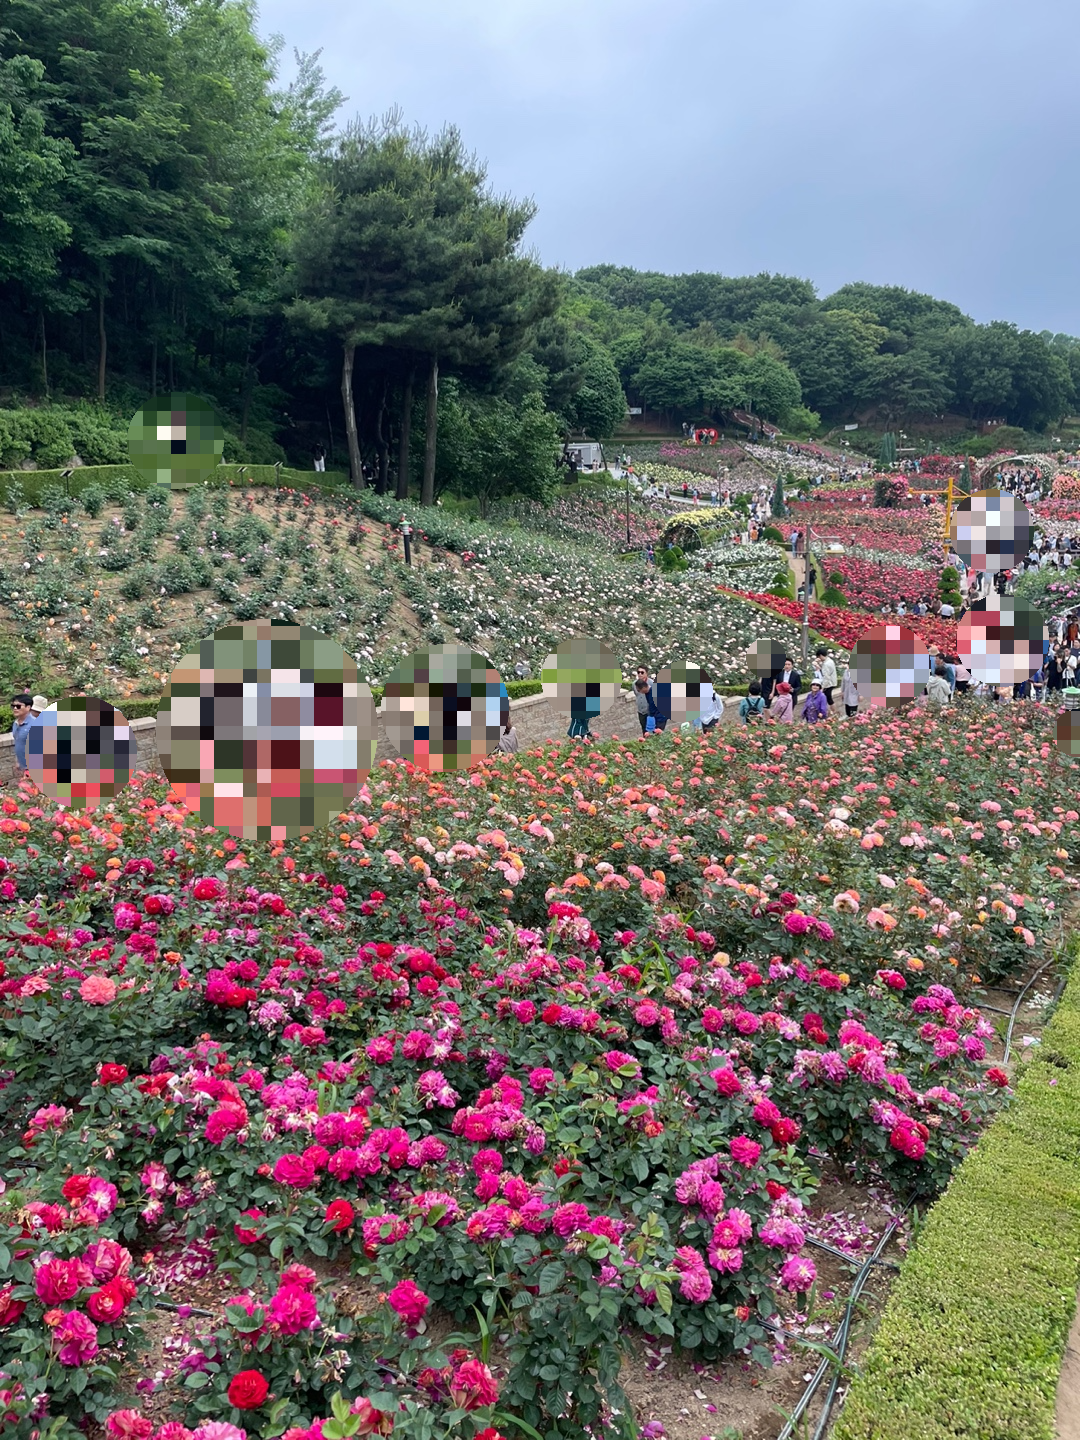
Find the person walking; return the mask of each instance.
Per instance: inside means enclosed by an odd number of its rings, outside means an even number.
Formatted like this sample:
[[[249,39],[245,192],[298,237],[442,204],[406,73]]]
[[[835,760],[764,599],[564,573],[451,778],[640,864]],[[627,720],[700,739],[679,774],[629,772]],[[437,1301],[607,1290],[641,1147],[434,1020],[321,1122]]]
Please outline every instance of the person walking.
[[[849,664],[845,668],[841,684],[841,697],[844,704],[847,718],[853,717],[857,712],[859,707],[858,686]]]
[[[760,716],[765,710],[765,702],[762,696],[762,687],[756,680],[749,684],[747,695],[740,700],[738,713],[741,723],[745,725],[750,719]]]
[[[643,667],[639,667],[634,685],[634,698],[639,723],[642,735],[646,735],[647,721],[652,711],[651,696],[651,690],[648,680],[647,672]]]
[[[776,687],[776,692],[769,707],[769,712],[772,718],[784,723],[793,723],[794,717],[794,701],[790,685],[782,680]]]
[[[571,720],[567,732],[568,738],[585,740],[591,742],[595,739],[590,730],[588,717],[574,716]]]
[[[13,695],[11,702],[14,723],[11,732],[13,739],[16,774],[20,779],[27,774],[26,748],[31,718],[32,697],[27,693]]]
[[[790,656],[785,656],[784,665],[777,681],[790,685],[794,703],[797,703],[801,688],[802,680],[801,674],[794,668],[794,659]]]
[[[838,683],[838,676],[835,662],[825,647],[819,647],[816,652],[816,657],[820,664],[820,678],[822,686],[828,705],[832,706],[834,699],[833,692]]]
[[[319,473],[325,472],[325,463],[326,453],[325,448],[320,444],[316,444],[313,450],[313,456],[314,470]]]
[[[828,706],[820,682],[816,681],[811,682],[810,693],[805,702],[801,718],[809,724],[815,724],[827,718],[828,712]]]

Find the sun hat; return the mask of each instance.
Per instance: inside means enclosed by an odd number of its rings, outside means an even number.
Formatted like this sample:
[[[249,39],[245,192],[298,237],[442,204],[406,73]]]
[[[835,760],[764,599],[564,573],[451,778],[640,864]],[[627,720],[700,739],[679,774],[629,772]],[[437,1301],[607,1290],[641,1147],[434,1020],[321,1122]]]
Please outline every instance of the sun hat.
[[[35,695],[32,700],[32,708],[36,710],[44,710],[48,708],[50,703],[47,698],[41,695]]]

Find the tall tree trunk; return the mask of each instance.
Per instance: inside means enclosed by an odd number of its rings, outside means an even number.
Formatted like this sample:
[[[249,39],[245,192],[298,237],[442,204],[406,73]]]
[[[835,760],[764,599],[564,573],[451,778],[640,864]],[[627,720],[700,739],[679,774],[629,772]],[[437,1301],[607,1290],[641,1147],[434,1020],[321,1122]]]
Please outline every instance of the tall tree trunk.
[[[431,358],[427,387],[425,425],[425,454],[420,503],[425,507],[434,504],[434,490],[437,432],[438,406],[438,357],[434,355]]]
[[[249,317],[249,324],[245,354],[243,374],[243,402],[240,435],[241,444],[246,442],[250,408],[252,385],[252,374],[251,357],[253,326],[253,317]]]
[[[47,363],[47,348],[44,311],[40,311],[39,315],[40,321],[41,355],[43,386],[45,398],[49,398],[50,392]]]
[[[387,402],[387,382],[384,378],[377,414],[376,429],[376,445],[378,457],[378,472],[376,484],[376,494],[385,496],[388,484],[389,460],[389,446],[385,430]]]
[[[352,381],[355,352],[355,345],[346,344],[343,348],[343,361],[341,387],[351,475],[353,485],[358,489],[363,488],[364,482],[360,449],[354,405]]]
[[[405,384],[402,399],[397,471],[396,499],[403,500],[408,498],[410,462],[411,417],[413,400],[414,370],[410,369]]]
[[[106,375],[107,341],[105,322],[105,287],[103,277],[99,289],[98,324],[98,339],[99,343],[97,392],[99,401],[104,401],[106,392]]]
[[[330,410],[328,404],[325,407],[327,420],[328,434],[327,457],[330,463],[330,467],[333,468],[334,448],[334,440]]]

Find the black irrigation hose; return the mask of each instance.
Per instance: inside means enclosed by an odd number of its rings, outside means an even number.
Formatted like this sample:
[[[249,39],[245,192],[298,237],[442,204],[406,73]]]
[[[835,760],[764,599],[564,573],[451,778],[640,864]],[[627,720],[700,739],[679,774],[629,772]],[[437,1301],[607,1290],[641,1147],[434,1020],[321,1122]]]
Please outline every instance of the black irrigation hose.
[[[836,1373],[814,1440],[822,1440],[839,1384],[843,1362],[846,1351],[854,1307],[874,1265],[878,1262],[886,1245],[918,1197],[914,1193],[908,1200],[899,1214],[892,1219],[880,1238],[873,1252],[863,1263],[855,1279],[845,1307],[844,1316],[836,1337],[838,1345],[835,1351]],[[822,1360],[776,1440],[790,1440],[821,1382],[834,1362],[833,1357],[825,1356]]]
[[[1047,960],[1034,972],[1018,995],[1011,1014],[1005,1040],[1002,1064],[1008,1063],[1011,1048],[1012,1036],[1018,1012],[1025,995],[1037,979],[1052,965],[1056,962],[1057,956],[1053,955]]]
[[[807,1240],[807,1244],[830,1254],[856,1267],[860,1262],[860,1257],[853,1256],[826,1242],[811,1238]],[[884,1268],[899,1270],[899,1265],[895,1261],[880,1259],[875,1262]]]

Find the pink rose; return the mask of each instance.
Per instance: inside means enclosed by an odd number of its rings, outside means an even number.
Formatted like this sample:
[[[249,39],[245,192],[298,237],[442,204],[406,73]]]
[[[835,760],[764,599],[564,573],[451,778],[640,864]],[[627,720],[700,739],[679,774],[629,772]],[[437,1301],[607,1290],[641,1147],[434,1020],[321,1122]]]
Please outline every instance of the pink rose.
[[[279,1332],[286,1335],[295,1335],[305,1330],[314,1328],[318,1322],[316,1298],[304,1287],[294,1284],[283,1284],[271,1300],[269,1307],[269,1317]]]
[[[423,1318],[430,1304],[429,1297],[409,1279],[397,1284],[387,1295],[387,1302],[396,1313],[409,1325],[415,1325]]]
[[[208,1118],[204,1131],[204,1136],[211,1144],[220,1145],[227,1136],[242,1129],[246,1121],[246,1116],[241,1115],[235,1108],[222,1106],[213,1111]]]
[[[454,1372],[450,1386],[451,1401],[455,1407],[471,1411],[494,1404],[498,1398],[498,1389],[493,1375],[489,1368],[479,1360],[472,1359],[464,1362]]]
[[[79,1289],[92,1283],[93,1277],[88,1265],[78,1259],[63,1260],[59,1259],[50,1259],[39,1265],[35,1272],[35,1292],[43,1303],[50,1306],[58,1305],[73,1298]]]
[[[744,1136],[735,1136],[730,1143],[730,1151],[733,1160],[749,1168],[753,1167],[757,1162],[762,1150],[761,1145]]]
[[[53,1332],[53,1344],[61,1364],[74,1367],[81,1366],[94,1358],[98,1352],[97,1328],[91,1320],[78,1311],[73,1310],[64,1314]]]
[[[274,1167],[273,1178],[278,1183],[300,1189],[309,1188],[315,1181],[315,1168],[311,1161],[303,1156],[292,1153],[286,1153],[279,1158]]]

